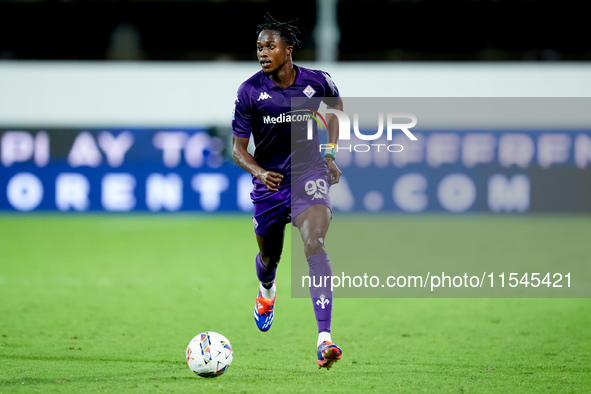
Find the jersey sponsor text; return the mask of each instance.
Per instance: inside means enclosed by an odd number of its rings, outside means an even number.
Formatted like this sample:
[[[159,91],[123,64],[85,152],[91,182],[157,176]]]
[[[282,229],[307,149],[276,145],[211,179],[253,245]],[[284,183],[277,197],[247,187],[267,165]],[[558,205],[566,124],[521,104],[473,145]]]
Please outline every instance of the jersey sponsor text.
[[[263,120],[264,124],[275,124],[279,123],[300,122],[305,122],[312,118],[311,117],[310,114],[302,114],[282,113],[276,117],[272,117],[268,115],[267,116],[263,116]]]

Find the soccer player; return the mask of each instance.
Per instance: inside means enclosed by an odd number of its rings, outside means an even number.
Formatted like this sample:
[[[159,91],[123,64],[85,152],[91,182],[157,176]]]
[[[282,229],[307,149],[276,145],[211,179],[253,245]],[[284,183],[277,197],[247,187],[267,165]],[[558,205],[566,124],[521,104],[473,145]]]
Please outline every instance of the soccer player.
[[[298,66],[292,63],[292,51],[300,42],[296,36],[299,31],[293,22],[279,22],[267,14],[264,23],[258,26],[257,57],[262,69],[243,83],[238,90],[232,122],[233,136],[232,152],[235,162],[252,175],[254,187],[251,196],[254,206],[253,223],[259,250],[255,259],[257,276],[260,283],[254,311],[255,322],[261,331],[269,330],[273,321],[276,296],[275,275],[283,248],[285,227],[290,221],[299,229],[309,267],[310,278],[317,279],[332,275],[332,269],[325,248],[324,241],[332,215],[328,191],[331,184],[339,183],[341,172],[335,162],[338,122],[336,117],[328,117],[328,141],[322,157],[317,131],[310,140],[307,133],[309,114],[315,114],[323,99],[329,109],[343,110],[343,106],[336,86],[327,73]],[[309,288],[318,328],[317,368],[329,368],[342,356],[342,350],[331,341],[332,295],[330,285]],[[255,146],[254,156],[247,151],[249,139],[252,135]],[[292,99],[299,104],[292,105]],[[312,121],[314,130],[318,129]]]

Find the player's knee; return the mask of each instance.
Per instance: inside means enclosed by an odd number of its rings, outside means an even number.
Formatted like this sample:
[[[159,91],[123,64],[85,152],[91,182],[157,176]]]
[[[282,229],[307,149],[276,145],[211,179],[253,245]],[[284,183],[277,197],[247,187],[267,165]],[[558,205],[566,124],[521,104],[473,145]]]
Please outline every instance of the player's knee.
[[[310,256],[318,254],[325,253],[326,251],[324,246],[324,242],[323,238],[319,237],[310,237],[312,238],[306,240],[304,247],[306,256]]]

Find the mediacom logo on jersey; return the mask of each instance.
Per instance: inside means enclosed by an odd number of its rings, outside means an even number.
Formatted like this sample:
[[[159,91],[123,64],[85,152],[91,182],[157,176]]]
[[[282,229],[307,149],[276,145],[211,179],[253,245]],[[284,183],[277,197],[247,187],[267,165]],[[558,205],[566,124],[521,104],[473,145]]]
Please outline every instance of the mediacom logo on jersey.
[[[263,116],[263,123],[266,124],[289,123],[292,122],[306,122],[312,118],[311,114],[306,110],[298,110],[280,114],[275,117],[268,116]]]
[[[417,117],[410,113],[387,113],[386,118],[383,113],[378,113],[378,130],[373,134],[364,134],[359,131],[359,114],[354,112],[353,119],[353,132],[356,138],[365,141],[374,141],[380,139],[383,134],[385,125],[387,141],[391,141],[394,131],[401,131],[412,141],[417,141],[416,136],[409,129],[413,127],[417,124]],[[337,144],[337,151],[342,150],[361,152],[367,152],[373,149],[379,151],[382,147],[393,153],[400,152],[405,148],[400,144],[355,144],[353,145]],[[334,114],[339,122],[339,141],[344,140],[351,140],[351,122],[348,115],[342,111],[333,109],[327,109],[323,112],[327,114]],[[308,119],[307,128],[307,139],[312,141],[314,131],[312,119]],[[309,117],[314,119],[321,126],[318,116],[326,126],[327,124],[325,118],[319,113],[315,111],[316,116],[309,115]],[[319,148],[321,152],[329,147],[322,143]],[[402,120],[405,119],[411,121],[407,123],[394,122],[394,120]],[[387,119],[384,125],[384,118]]]

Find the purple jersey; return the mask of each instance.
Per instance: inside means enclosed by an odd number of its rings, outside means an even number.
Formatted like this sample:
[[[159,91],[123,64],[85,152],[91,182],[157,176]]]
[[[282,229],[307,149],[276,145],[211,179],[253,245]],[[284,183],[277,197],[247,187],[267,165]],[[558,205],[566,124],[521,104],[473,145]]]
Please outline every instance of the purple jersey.
[[[316,121],[311,122],[314,129],[312,141],[307,139],[308,119],[312,119],[310,115],[317,111],[323,98],[335,98],[334,102],[327,102],[328,105],[334,105],[339,95],[338,90],[328,73],[318,70],[313,70],[294,65],[296,76],[294,84],[284,89],[273,83],[261,70],[242,84],[238,90],[232,121],[233,134],[239,137],[249,138],[252,134],[255,145],[254,159],[263,169],[278,172],[284,176],[280,188],[290,187],[292,177],[296,177],[325,164],[322,156],[319,151],[319,140]],[[253,178],[254,183],[263,184],[260,180]]]

